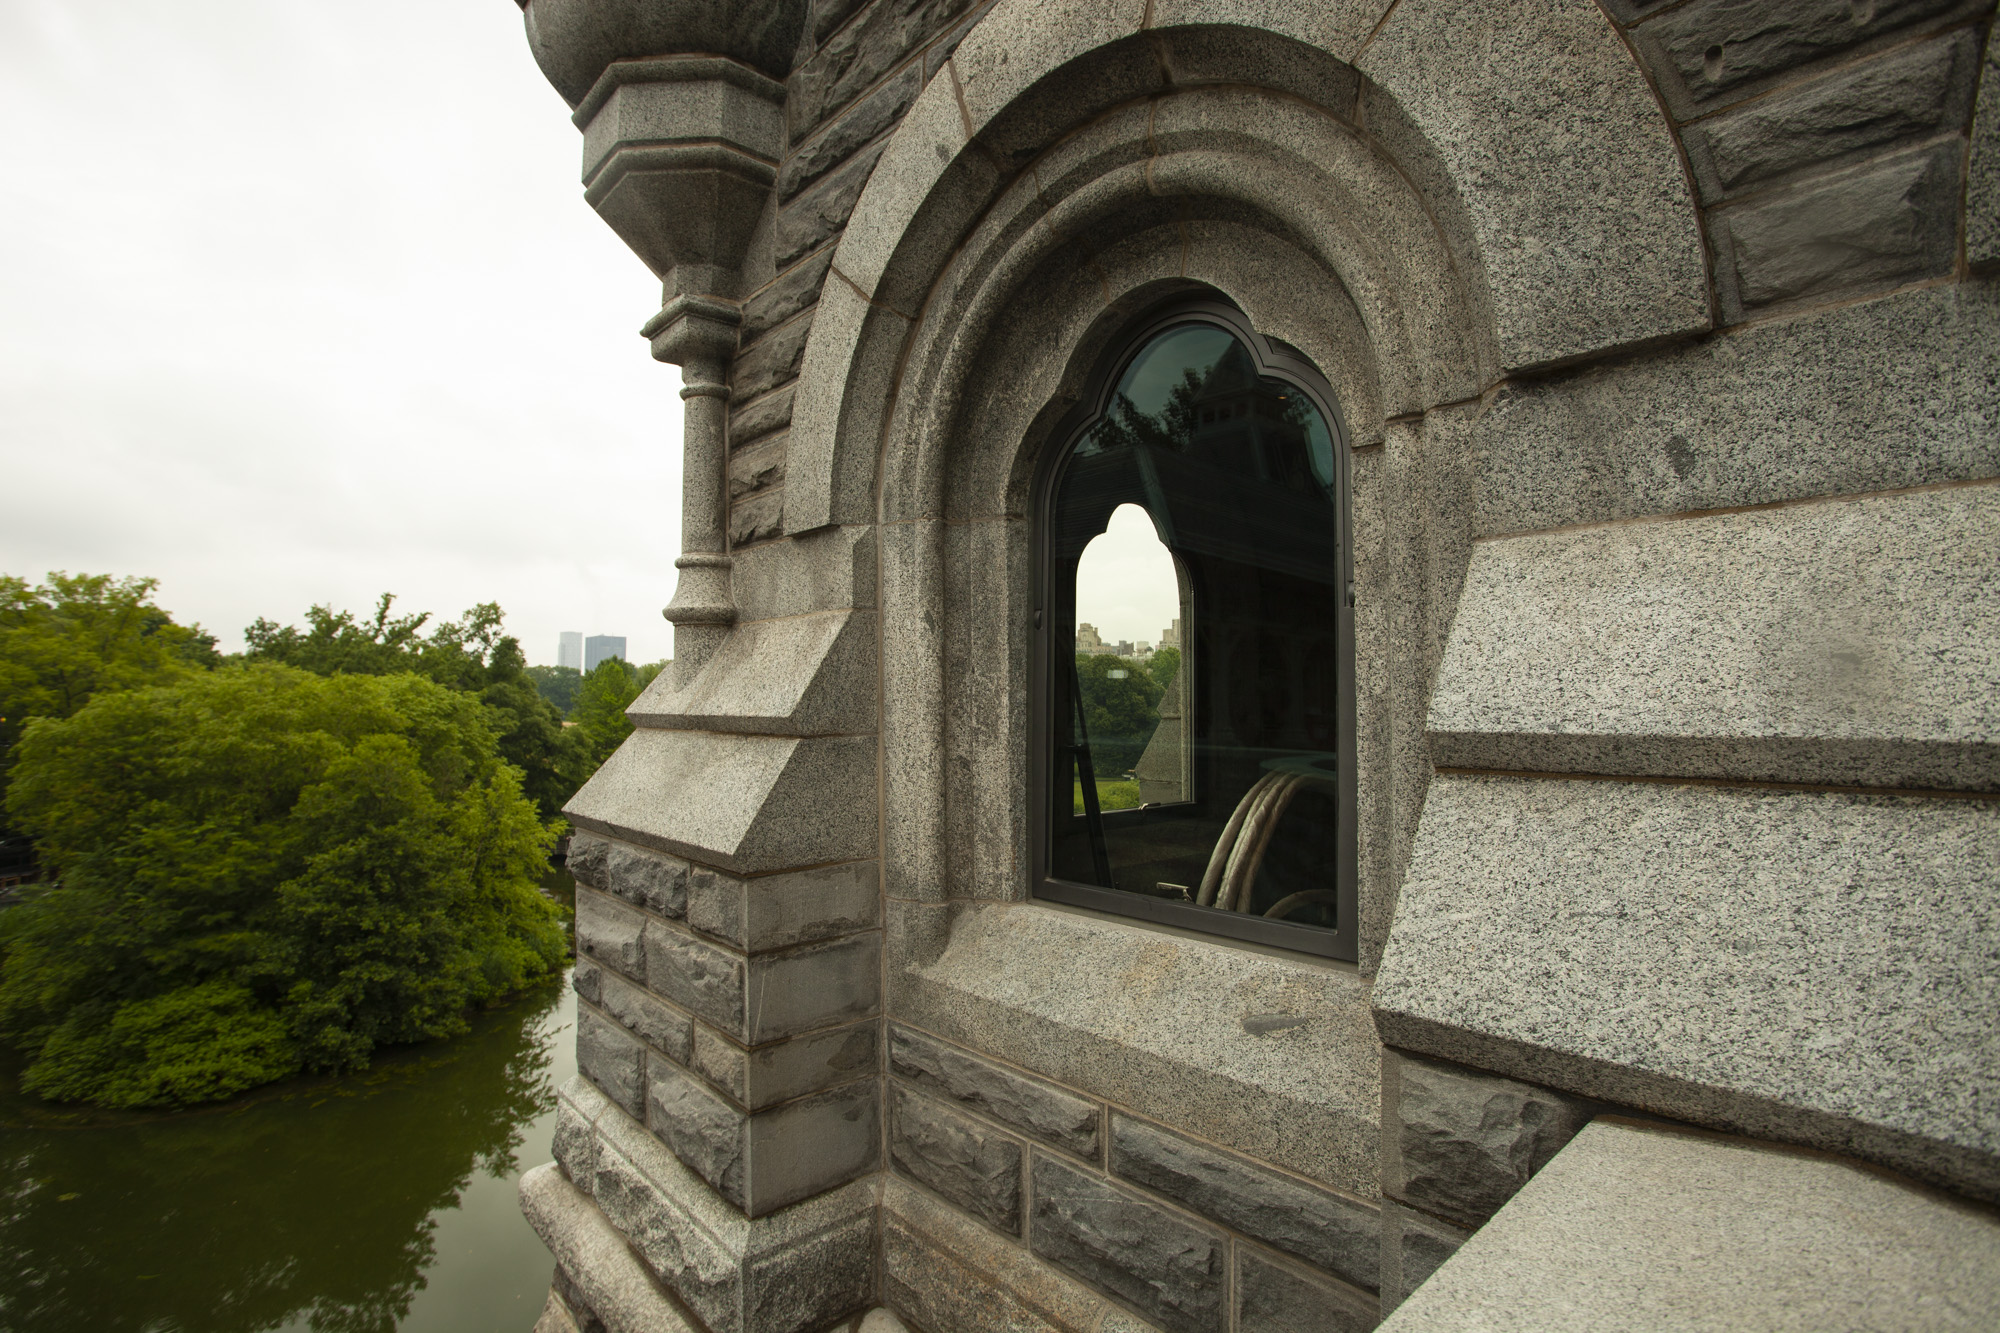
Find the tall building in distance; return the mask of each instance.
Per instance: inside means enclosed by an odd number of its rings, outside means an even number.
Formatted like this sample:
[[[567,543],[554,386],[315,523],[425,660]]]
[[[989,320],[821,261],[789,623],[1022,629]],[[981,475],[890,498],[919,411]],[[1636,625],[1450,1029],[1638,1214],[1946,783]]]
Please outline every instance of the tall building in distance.
[[[556,662],[557,666],[582,670],[584,647],[584,637],[580,631],[562,631],[559,636],[559,644]]]
[[[583,672],[588,673],[604,660],[614,657],[627,660],[627,639],[623,636],[598,635],[589,637],[583,643]]]

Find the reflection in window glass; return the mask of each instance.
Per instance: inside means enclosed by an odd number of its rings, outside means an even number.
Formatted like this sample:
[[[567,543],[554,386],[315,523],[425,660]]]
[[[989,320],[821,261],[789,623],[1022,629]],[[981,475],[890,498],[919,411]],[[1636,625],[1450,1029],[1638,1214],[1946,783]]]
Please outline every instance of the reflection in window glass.
[[[1345,581],[1333,430],[1315,401],[1293,383],[1260,374],[1248,349],[1221,326],[1185,323],[1150,340],[1125,367],[1102,415],[1079,435],[1055,475],[1049,516],[1051,634],[1048,876],[1059,881],[1321,928],[1339,928],[1340,752],[1345,744],[1339,665]]]

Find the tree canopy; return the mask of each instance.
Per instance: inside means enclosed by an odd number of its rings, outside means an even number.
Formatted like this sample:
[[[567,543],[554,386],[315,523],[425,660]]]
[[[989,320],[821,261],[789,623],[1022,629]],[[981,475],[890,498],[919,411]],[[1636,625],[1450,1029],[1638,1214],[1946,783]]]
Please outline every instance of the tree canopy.
[[[521,770],[525,792],[551,818],[600,761],[587,761],[580,743],[565,734],[562,711],[544,696],[515,639],[501,633],[504,615],[497,603],[479,603],[455,621],[443,621],[424,636],[431,614],[393,615],[394,595],[384,592],[368,620],[324,605],[308,608],[303,629],[260,618],[245,631],[247,660],[282,663],[321,675],[384,675],[407,671],[449,688],[476,695],[488,709],[501,756]]]
[[[491,703],[412,674],[315,674],[265,662],[181,675],[145,688],[98,694],[68,717],[31,720],[20,739],[6,807],[59,872],[61,884],[0,915],[0,1034],[30,1057],[23,1085],[46,1097],[121,1106],[178,1105],[214,1099],[303,1070],[363,1067],[375,1046],[458,1034],[467,1010],[560,969],[566,949],[558,911],[536,888],[553,838],[497,744]]]
[[[1075,660],[1095,775],[1100,782],[1122,779],[1135,768],[1159,721],[1157,707],[1164,689],[1144,668],[1125,658],[1109,654],[1078,654]]]
[[[604,660],[582,677],[572,712],[573,731],[582,746],[586,773],[593,772],[613,753],[634,728],[624,712],[665,666],[664,662],[635,667],[616,657]]]
[[[547,699],[566,718],[570,716],[577,700],[582,674],[578,668],[565,666],[546,666],[532,665],[526,668],[527,675],[536,685],[543,698]]]
[[[197,627],[178,626],[152,600],[157,580],[54,572],[39,587],[13,576],[0,575],[0,789],[5,786],[13,750],[29,718],[71,716],[101,692],[151,684],[218,661],[213,638]]]

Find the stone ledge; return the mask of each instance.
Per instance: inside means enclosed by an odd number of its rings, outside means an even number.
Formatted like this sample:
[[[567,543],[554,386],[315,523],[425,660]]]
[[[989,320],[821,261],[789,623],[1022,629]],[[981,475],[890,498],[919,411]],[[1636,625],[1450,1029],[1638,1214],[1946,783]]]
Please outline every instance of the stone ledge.
[[[925,1328],[960,1333],[1153,1333],[1153,1328],[1035,1257],[1017,1242],[1007,1240],[900,1180],[890,1178],[883,1194],[883,1278],[885,1299]]]
[[[565,807],[564,813],[578,827],[735,872],[752,873],[869,859],[875,854],[875,740],[870,736],[797,738],[641,728],[633,733]]]
[[[945,1039],[1365,1198],[1377,1189],[1380,1048],[1368,1014],[1369,984],[1350,969],[1304,962],[1038,904],[916,904],[891,900],[890,1011]],[[1161,995],[1200,995],[1210,1002],[1190,1008],[1154,1003]]]
[[[1803,1330],[1872,1328],[1991,1329],[2000,1319],[2000,1223],[1989,1213],[1839,1160],[1743,1141],[1601,1120],[1589,1125],[1382,1325],[1383,1333],[1416,1333],[1471,1328],[1559,1333],[1628,1329]]]
[[[1984,1199],[2000,1199],[2000,1111],[1989,1071],[2000,1066],[2000,1032],[1991,1021],[1991,960],[2000,950],[2000,918],[1993,909],[1996,864],[2000,866],[2000,809],[1993,802],[1660,784],[1440,776],[1432,782],[1372,1002],[1385,1043],[1677,1119],[1859,1155]]]
[[[711,1333],[810,1333],[864,1307],[871,1293],[879,1188],[873,1180],[859,1180],[755,1219],[747,1218],[669,1152],[648,1130],[579,1077],[559,1092],[556,1155],[560,1168],[616,1237],[620,1250],[637,1256],[693,1310]]]
[[[2000,485],[1979,484],[1663,522],[1634,523],[1482,542],[1475,549],[1427,718],[1433,759],[1440,767],[1703,777],[1898,788],[1994,790],[2000,785],[2000,600]]]
[[[663,1291],[626,1246],[623,1238],[594,1204],[550,1163],[530,1170],[521,1177],[519,1193],[522,1209],[531,1225],[563,1268],[577,1276],[592,1309],[612,1333],[703,1333]]]
[[[874,614],[848,609],[737,624],[688,688],[675,689],[672,672],[662,671],[626,711],[634,726],[775,735],[820,736],[872,732],[876,715],[876,631]]]

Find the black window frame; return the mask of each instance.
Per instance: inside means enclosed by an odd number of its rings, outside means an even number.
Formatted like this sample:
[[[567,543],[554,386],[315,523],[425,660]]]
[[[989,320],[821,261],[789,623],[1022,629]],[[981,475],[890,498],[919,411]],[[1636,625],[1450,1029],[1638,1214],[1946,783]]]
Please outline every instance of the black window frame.
[[[1356,709],[1352,553],[1352,497],[1349,435],[1334,392],[1323,374],[1298,349],[1260,334],[1234,303],[1210,294],[1161,305],[1136,318],[1098,360],[1075,407],[1054,427],[1036,472],[1032,494],[1033,653],[1030,661],[1030,897],[1350,963],[1358,960],[1358,849]],[[1086,433],[1104,416],[1125,369],[1150,342],[1175,327],[1208,324],[1233,335],[1248,351],[1260,376],[1280,379],[1305,394],[1323,416],[1333,437],[1339,560],[1335,617],[1336,705],[1341,726],[1336,781],[1336,928],[1328,929],[1058,879],[1051,872],[1051,781],[1056,763],[1052,681],[1057,651],[1074,654],[1073,636],[1058,645],[1055,641],[1051,508],[1064,463]]]

